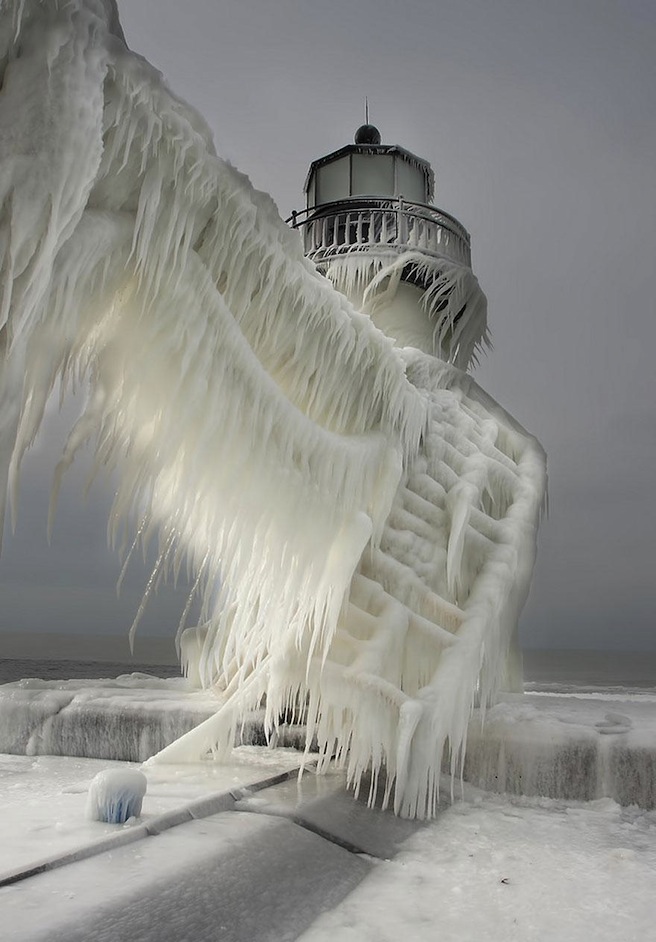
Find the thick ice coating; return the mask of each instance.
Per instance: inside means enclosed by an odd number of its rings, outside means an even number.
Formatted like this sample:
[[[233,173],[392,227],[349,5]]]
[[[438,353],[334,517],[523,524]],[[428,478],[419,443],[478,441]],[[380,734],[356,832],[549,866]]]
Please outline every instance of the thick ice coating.
[[[147,780],[145,775],[137,769],[122,768],[103,770],[96,775],[89,786],[86,809],[86,816],[89,820],[110,823],[123,824],[131,818],[140,817],[143,799],[147,789]]]
[[[446,743],[456,767],[475,695],[488,702],[502,680],[532,565],[536,522],[545,484],[541,449],[460,370],[422,353],[403,353],[304,259],[298,235],[282,224],[272,201],[214,152],[209,130],[194,110],[173,96],[152,66],[126,48],[111,0],[3,0],[0,18],[0,258],[1,262],[0,491],[15,509],[21,460],[39,428],[54,383],[88,383],[87,407],[72,431],[57,473],[57,481],[85,440],[95,441],[97,465],[119,470],[119,483],[109,533],[120,544],[158,539],[159,558],[144,600],[163,578],[188,566],[203,602],[204,626],[185,647],[191,674],[222,691],[223,703],[216,716],[163,752],[164,759],[196,758],[230,748],[234,727],[247,711],[265,700],[270,729],[285,709],[305,714],[325,757],[337,752],[357,786],[365,769],[387,769],[387,792],[403,815],[433,814],[439,769]]]

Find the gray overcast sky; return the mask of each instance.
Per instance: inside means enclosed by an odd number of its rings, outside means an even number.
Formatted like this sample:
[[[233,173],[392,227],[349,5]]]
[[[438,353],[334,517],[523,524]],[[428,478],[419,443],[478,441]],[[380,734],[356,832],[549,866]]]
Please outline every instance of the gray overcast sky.
[[[275,197],[283,216],[302,205],[302,185],[310,160],[348,143],[363,117],[364,95],[385,142],[401,144],[432,162],[437,178],[437,205],[457,216],[472,233],[474,267],[488,298],[494,349],[475,374],[480,383],[543,442],[549,457],[551,515],[543,525],[535,584],[521,626],[525,646],[656,649],[656,567],[654,489],[656,474],[656,325],[654,273],[656,234],[656,4],[651,0],[404,0],[333,0],[323,3],[294,0],[185,0],[119,0],[127,42],[157,66],[177,93],[196,106],[214,130],[217,149]],[[52,421],[27,464],[17,535],[7,540],[0,568],[0,630],[125,632],[137,603],[144,574],[136,572],[120,605],[112,592],[118,566],[104,546],[107,494],[97,489],[86,507],[77,498],[83,474],[73,470],[62,497],[52,549],[45,548],[47,493],[56,455],[57,423]],[[144,630],[174,631],[180,605],[166,592],[156,603]]]

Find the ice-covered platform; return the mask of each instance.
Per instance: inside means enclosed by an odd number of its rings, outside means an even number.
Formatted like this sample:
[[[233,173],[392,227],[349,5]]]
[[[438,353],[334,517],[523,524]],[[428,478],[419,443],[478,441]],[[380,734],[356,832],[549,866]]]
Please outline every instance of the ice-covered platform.
[[[139,762],[145,760],[216,712],[216,699],[210,694],[192,690],[183,678],[163,679],[143,673],[133,673],[105,679],[47,681],[31,678],[0,686],[0,753],[31,755],[63,755]]]
[[[310,771],[298,780],[298,754],[292,750],[239,747],[230,764],[201,763],[187,767],[160,766],[146,769],[148,784],[141,817],[122,826],[86,821],[83,812],[89,783],[98,770],[120,765],[99,760],[50,757],[5,756],[0,758],[0,903],[3,913],[3,940],[18,942],[93,940],[178,942],[186,938],[220,938],[226,940],[294,940],[321,912],[331,909],[371,871],[375,860],[392,858],[400,843],[422,826],[367,807],[346,794],[343,774],[336,772],[318,778]]]
[[[96,772],[115,763],[60,757],[0,756],[0,872],[15,879],[0,886],[3,942],[173,942],[219,938],[226,942],[355,942],[361,940],[424,942],[432,938],[535,942],[550,938],[584,942],[592,935],[600,942],[651,938],[656,912],[652,882],[656,859],[656,813],[621,807],[609,799],[583,803],[489,795],[465,784],[461,799],[450,805],[445,778],[446,797],[437,820],[427,825],[404,821],[353,800],[338,772],[315,778],[309,770],[299,784],[296,773],[297,753],[245,746],[236,751],[232,765],[148,768],[149,785],[140,819],[122,826],[87,822],[84,817],[86,790]]]
[[[218,699],[210,692],[194,690],[183,677],[161,678],[145,673],[130,673],[115,678],[60,680],[45,680],[30,678],[0,686],[0,754],[69,756],[137,762],[143,762],[215,713],[218,707]],[[261,714],[254,713],[238,730],[238,743],[249,745],[266,745]],[[284,727],[278,738],[278,746],[296,746],[303,743],[303,731],[299,727]]]
[[[656,807],[656,695],[632,696],[591,692],[556,695],[534,693],[508,696],[488,711],[482,727],[480,715],[475,714],[469,726],[464,779],[488,791],[582,801],[609,797],[622,806],[636,805],[647,810]]]
[[[656,694],[605,693],[599,691],[587,693],[510,695],[487,712],[484,727],[477,713],[470,722],[464,779],[485,790],[584,801],[607,797],[624,806],[635,805],[648,810],[656,807]],[[67,756],[142,762],[215,712],[218,700],[210,693],[194,692],[183,678],[162,679],[143,674],[128,674],[116,679],[51,681],[27,680],[0,686],[0,752],[9,754]],[[265,741],[261,718],[256,713],[238,732],[241,743],[261,746]],[[302,731],[283,727],[278,744],[302,746]]]
[[[298,780],[299,751],[251,745],[236,748],[231,762],[146,766],[148,785],[141,817],[122,826],[87,821],[84,812],[88,787],[98,770],[120,765],[119,756],[142,760],[216,710],[214,697],[191,691],[184,681],[134,674],[106,681],[26,681],[0,686],[0,751],[0,785],[0,901],[6,942],[129,942],[165,942],[216,937],[237,942],[328,942],[332,939],[431,939],[438,924],[447,938],[465,933],[486,942],[551,937],[588,938],[591,930],[604,942],[626,937],[628,928],[641,938],[656,916],[650,890],[656,856],[654,797],[656,770],[656,695],[585,694],[512,696],[489,711],[483,734],[478,715],[471,722],[465,776],[488,791],[456,783],[454,804],[450,799],[451,782],[445,777],[441,812],[431,825],[402,820],[353,798],[339,770],[315,777],[311,768]],[[256,715],[241,735],[256,741],[264,735]],[[492,790],[552,797],[493,796]],[[74,752],[101,755],[85,759]]]

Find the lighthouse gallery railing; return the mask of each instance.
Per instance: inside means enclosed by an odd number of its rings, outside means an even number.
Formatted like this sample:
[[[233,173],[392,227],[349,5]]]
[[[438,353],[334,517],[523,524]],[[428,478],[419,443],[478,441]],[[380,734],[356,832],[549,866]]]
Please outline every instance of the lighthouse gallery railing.
[[[305,253],[317,263],[338,255],[376,250],[384,247],[393,252],[417,250],[436,257],[444,257],[464,266],[471,266],[470,235],[455,218],[444,212],[427,205],[400,200],[382,200],[378,198],[359,198],[350,204],[340,201],[324,204],[293,214],[286,222],[302,231]]]

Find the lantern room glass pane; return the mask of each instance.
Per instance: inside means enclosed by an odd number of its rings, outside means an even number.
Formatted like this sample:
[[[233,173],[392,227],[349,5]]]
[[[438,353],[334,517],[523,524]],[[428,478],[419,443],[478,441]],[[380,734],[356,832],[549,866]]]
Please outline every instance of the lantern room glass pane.
[[[427,203],[426,181],[426,177],[423,170],[400,157],[397,157],[397,195],[401,196],[406,200],[414,202]]]
[[[307,208],[311,208],[316,204],[315,197],[316,177],[316,173],[312,175],[309,183],[307,191],[307,198],[306,202]]]
[[[317,205],[342,199],[349,196],[349,158],[346,156],[318,168],[316,175],[316,201]]]
[[[393,197],[394,193],[394,163],[392,155],[372,154],[352,154],[352,195],[387,196]]]

